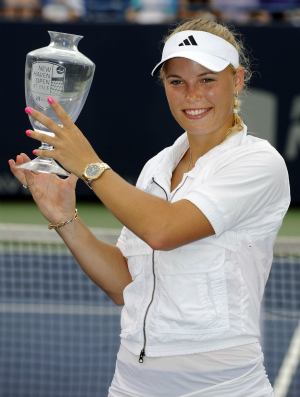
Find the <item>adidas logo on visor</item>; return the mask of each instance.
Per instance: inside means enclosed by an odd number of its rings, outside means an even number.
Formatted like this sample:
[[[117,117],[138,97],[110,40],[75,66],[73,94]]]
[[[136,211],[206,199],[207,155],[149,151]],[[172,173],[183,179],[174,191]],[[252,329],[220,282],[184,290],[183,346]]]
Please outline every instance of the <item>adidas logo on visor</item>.
[[[192,35],[187,38],[189,39],[185,39],[181,44],[180,42],[179,46],[191,45],[198,46],[198,45],[193,36]]]

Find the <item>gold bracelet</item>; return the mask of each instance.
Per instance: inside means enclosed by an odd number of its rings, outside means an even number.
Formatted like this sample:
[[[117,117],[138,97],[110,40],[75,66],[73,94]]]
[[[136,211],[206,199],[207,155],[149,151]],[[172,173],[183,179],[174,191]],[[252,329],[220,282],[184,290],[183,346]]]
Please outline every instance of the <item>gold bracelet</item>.
[[[57,224],[56,225],[49,223],[48,228],[49,230],[54,229],[56,230],[57,229],[65,225],[70,223],[76,219],[77,219],[78,215],[77,208],[73,217],[74,218],[69,219],[68,221]]]

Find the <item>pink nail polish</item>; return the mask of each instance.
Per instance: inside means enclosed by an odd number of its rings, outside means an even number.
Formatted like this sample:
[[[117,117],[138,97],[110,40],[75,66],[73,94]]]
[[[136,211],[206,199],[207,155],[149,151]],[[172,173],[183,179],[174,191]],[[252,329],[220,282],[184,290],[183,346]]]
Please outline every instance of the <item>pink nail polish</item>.
[[[37,151],[35,150],[33,150],[32,153],[36,155]]]
[[[26,106],[25,111],[26,113],[31,114],[32,114],[33,110],[31,108],[27,107]]]
[[[54,99],[50,96],[47,98],[50,104],[53,104],[54,103]]]
[[[32,132],[28,130],[27,129],[26,134],[29,136],[31,136]]]

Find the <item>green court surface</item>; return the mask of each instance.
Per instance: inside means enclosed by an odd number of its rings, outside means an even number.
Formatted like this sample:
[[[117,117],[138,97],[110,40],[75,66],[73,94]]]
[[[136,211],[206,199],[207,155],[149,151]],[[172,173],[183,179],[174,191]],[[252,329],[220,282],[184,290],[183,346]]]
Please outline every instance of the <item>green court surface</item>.
[[[30,201],[0,200],[0,223],[34,224],[47,226],[48,223],[46,219],[42,216],[34,202]],[[115,219],[113,215],[100,203],[95,202],[79,201],[77,204],[78,214],[89,227],[110,228],[117,228],[121,229],[122,225],[119,221]],[[289,210],[284,219],[283,224],[279,232],[278,236],[296,237],[300,237],[300,207],[292,207]]]
[[[36,205],[33,201],[12,201],[0,200],[0,223],[34,224],[47,226],[49,222],[42,216]],[[95,202],[79,201],[76,206],[78,210],[78,214],[81,218],[89,227],[110,228],[117,228],[121,229],[122,225],[106,208],[103,204]]]

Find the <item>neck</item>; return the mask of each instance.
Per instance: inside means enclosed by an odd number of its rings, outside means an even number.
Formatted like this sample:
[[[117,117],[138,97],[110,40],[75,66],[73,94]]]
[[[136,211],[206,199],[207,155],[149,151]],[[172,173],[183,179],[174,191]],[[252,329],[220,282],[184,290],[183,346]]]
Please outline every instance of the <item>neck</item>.
[[[191,149],[190,154],[190,169],[192,169],[198,159],[204,155],[208,152],[213,148],[218,145],[223,141],[223,137],[220,139],[212,140],[211,137],[206,136],[198,137],[200,136],[191,135],[188,133],[189,144]],[[201,138],[203,139],[198,139]]]
[[[204,155],[213,148],[218,145],[222,143],[227,132],[233,125],[234,121],[232,111],[222,126],[218,127],[213,131],[200,136],[197,132],[193,133],[187,132],[188,137],[191,150],[192,150],[192,161],[191,168],[195,164],[198,159]]]

